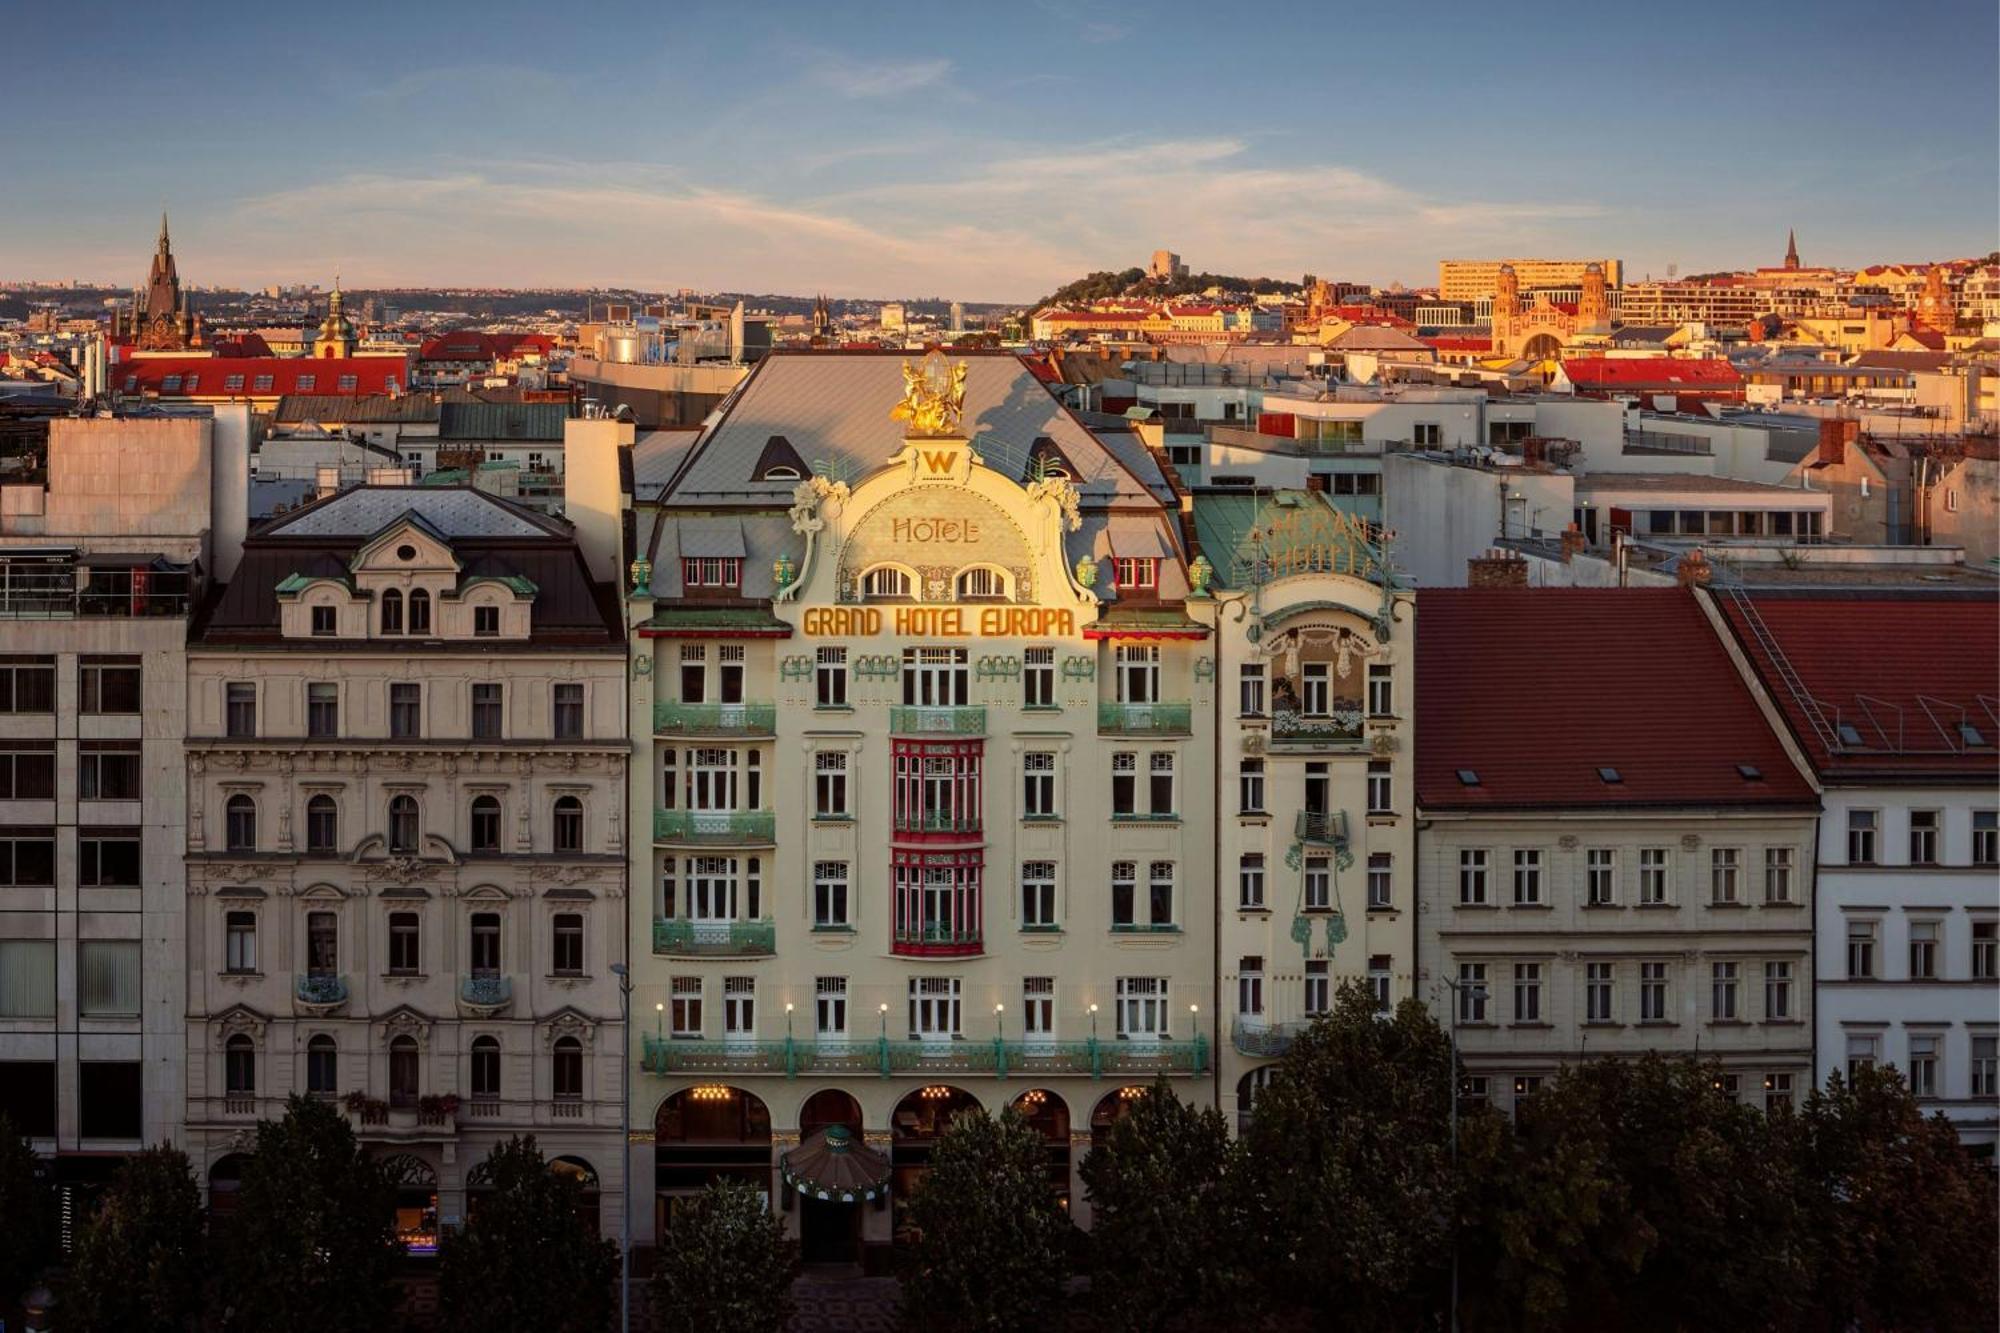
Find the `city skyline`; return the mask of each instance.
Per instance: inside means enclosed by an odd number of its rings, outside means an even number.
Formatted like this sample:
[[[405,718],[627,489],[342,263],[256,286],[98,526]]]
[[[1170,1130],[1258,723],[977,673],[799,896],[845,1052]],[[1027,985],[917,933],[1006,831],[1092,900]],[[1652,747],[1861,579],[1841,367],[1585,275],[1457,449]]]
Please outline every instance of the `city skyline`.
[[[1499,254],[1617,254],[1631,279],[1776,263],[1791,227],[1807,263],[1843,266],[1984,254],[1995,245],[1994,11],[1941,3],[1904,16],[1898,44],[1856,42],[1845,4],[1781,13],[1688,6],[1679,39],[1620,16],[1555,16],[1532,32],[1476,9],[1453,15],[1451,49],[1427,49],[1437,29],[1387,14],[1265,9],[1233,53],[1199,37],[1206,12],[1177,8],[1126,21],[1048,0],[1004,15],[887,8],[835,16],[776,6],[752,25],[718,6],[600,19],[589,34],[547,30],[534,9],[361,10],[342,28],[306,27],[263,10],[216,11],[198,25],[108,19],[94,48],[78,50],[47,13],[21,9],[9,26],[39,58],[16,73],[15,97],[63,132],[12,137],[0,150],[0,276],[128,282],[144,271],[152,230],[134,223],[166,206],[192,282],[250,286],[342,278],[349,286],[614,286],[1028,301],[1089,270],[1128,267],[1167,246],[1199,270],[1429,285],[1439,258]],[[1926,105],[1922,133],[1883,106]],[[1719,58],[1732,44],[1781,63]],[[1673,81],[1649,94],[1648,63]],[[607,26],[630,34],[609,52]]]

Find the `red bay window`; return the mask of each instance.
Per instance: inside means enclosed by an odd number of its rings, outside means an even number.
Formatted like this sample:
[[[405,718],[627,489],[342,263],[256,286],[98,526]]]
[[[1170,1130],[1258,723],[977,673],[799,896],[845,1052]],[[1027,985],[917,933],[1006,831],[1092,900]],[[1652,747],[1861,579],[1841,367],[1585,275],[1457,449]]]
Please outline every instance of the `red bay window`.
[[[894,916],[893,921],[892,953],[925,956],[978,954],[982,951],[982,887],[983,853],[976,849],[937,852],[894,848],[892,854]]]

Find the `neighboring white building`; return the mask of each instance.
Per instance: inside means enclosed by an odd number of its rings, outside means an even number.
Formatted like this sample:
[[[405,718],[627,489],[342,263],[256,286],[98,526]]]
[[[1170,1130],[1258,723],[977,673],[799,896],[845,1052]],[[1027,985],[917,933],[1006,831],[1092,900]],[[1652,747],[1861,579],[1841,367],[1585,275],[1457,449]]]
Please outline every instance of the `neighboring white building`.
[[[1761,680],[1824,787],[1816,902],[1817,1063],[1820,1078],[1865,1064],[1895,1065],[1923,1104],[1950,1117],[1973,1148],[1991,1154],[2000,1125],[2000,766],[2000,608],[1991,590],[1968,594],[1759,592],[1714,597],[1743,657]]]

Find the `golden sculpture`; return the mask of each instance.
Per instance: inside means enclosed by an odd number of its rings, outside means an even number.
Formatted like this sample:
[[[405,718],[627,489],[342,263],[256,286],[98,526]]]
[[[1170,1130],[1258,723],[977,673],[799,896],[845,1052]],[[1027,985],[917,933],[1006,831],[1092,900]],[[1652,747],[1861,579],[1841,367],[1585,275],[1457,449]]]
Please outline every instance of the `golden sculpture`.
[[[968,366],[966,362],[949,363],[941,352],[934,349],[919,363],[904,361],[902,368],[906,392],[890,413],[892,419],[909,422],[909,435],[918,439],[959,436]]]

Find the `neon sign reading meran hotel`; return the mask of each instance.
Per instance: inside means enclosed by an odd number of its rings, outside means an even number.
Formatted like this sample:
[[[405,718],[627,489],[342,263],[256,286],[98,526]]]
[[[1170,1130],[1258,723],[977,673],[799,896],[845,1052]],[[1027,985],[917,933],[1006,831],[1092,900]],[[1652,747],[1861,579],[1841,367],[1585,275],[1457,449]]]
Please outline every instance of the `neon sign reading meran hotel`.
[[[807,609],[801,621],[804,635],[816,637],[836,636],[867,637],[881,635],[886,622],[896,634],[915,637],[1050,637],[1076,634],[1076,615],[1069,609],[1010,606],[980,607],[897,607],[889,617],[881,607],[820,607]]]

